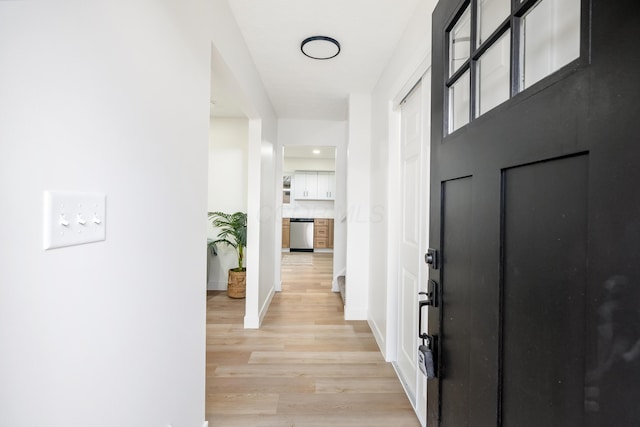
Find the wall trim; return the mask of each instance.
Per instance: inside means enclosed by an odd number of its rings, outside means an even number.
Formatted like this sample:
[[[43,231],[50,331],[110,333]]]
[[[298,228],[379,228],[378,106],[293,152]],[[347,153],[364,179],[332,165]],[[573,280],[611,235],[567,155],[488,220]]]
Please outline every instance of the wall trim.
[[[261,307],[257,316],[245,315],[244,320],[244,329],[259,329],[264,318],[267,312],[271,302],[275,294],[275,286],[272,286],[269,292],[269,294],[264,303]]]
[[[340,289],[338,283],[338,277],[343,276],[347,277],[346,276],[346,269],[342,269],[342,270],[336,273],[334,270],[334,275],[332,285],[332,292],[340,292]]]
[[[270,305],[275,294],[275,286],[272,286],[270,290],[269,289],[269,294],[259,312],[259,320],[260,324],[261,324],[268,311],[268,309]]]
[[[400,382],[405,392],[405,393],[413,408],[417,416],[416,400],[416,396],[410,392],[410,389],[399,373],[398,367],[396,362],[393,362],[392,365],[396,374],[396,375]]]
[[[212,291],[227,291],[228,286],[227,282],[213,281],[211,281],[207,283],[207,290]]]
[[[371,330],[373,334],[377,344],[386,362],[392,362],[392,360],[387,357],[387,348],[384,336],[381,331],[376,322],[372,319],[368,319],[368,323]]]
[[[414,87],[424,76],[431,66],[432,61],[431,58],[431,51],[429,51],[421,63],[411,75],[404,84],[396,95],[392,100],[394,110],[400,109],[400,104],[407,96]]]

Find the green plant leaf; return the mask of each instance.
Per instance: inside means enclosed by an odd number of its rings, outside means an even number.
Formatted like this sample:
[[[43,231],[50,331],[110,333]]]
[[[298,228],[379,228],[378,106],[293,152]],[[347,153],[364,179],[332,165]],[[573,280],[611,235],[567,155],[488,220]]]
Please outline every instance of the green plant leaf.
[[[214,246],[219,243],[223,243],[234,248],[238,258],[238,268],[243,269],[244,248],[246,247],[247,229],[247,214],[242,212],[236,212],[232,214],[216,211],[218,212],[208,212],[208,217],[214,227],[218,228],[218,239],[209,243]]]

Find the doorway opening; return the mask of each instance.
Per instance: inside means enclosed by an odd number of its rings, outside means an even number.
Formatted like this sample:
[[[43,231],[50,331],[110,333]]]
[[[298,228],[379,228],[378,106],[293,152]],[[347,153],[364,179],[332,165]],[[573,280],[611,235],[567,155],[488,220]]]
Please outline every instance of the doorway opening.
[[[282,156],[282,253],[280,265],[281,281],[281,291],[285,292],[324,291],[329,292],[333,289],[334,273],[333,262],[336,210],[336,146],[284,146]]]

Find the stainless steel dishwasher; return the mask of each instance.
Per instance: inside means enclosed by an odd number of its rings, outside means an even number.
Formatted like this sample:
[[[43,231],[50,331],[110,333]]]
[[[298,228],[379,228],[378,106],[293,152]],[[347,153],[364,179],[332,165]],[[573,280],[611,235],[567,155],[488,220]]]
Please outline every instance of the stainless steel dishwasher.
[[[313,252],[314,224],[314,220],[311,218],[290,218],[290,251],[307,252]]]

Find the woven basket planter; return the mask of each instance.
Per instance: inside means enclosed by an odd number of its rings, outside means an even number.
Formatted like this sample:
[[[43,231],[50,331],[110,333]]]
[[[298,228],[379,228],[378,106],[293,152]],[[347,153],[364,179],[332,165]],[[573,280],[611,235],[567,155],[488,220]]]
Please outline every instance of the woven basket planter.
[[[228,288],[227,293],[230,298],[246,298],[246,271],[237,271],[229,270],[228,281]]]

